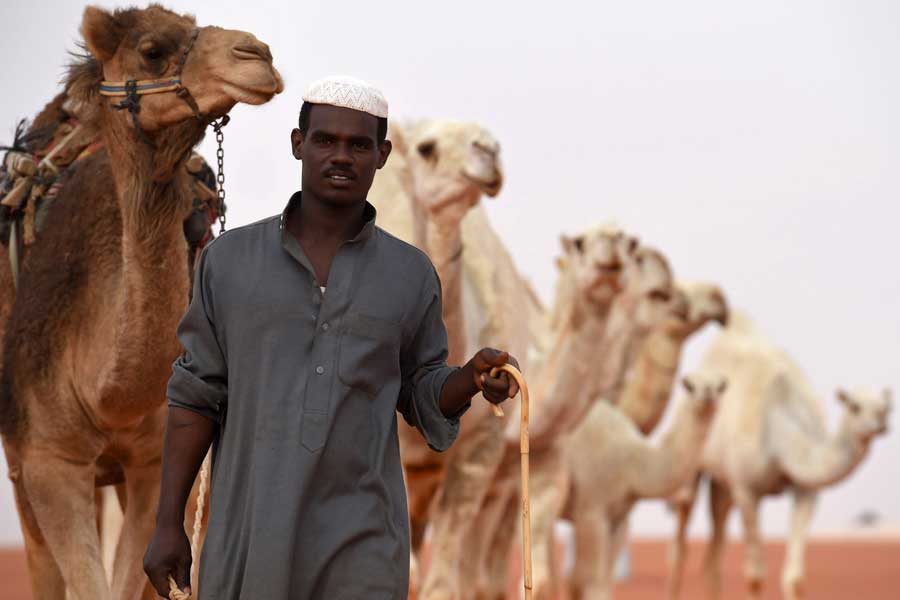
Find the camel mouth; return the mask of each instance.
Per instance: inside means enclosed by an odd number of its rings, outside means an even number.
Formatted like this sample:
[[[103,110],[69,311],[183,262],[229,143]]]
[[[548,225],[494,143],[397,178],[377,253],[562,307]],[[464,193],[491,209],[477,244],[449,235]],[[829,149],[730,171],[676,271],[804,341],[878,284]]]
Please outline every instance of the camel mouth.
[[[677,319],[682,322],[687,322],[690,317],[690,312],[688,306],[677,306],[672,309],[670,314]]]
[[[237,102],[253,105],[259,105],[267,103],[277,94],[283,90],[283,85],[280,81],[280,78],[276,78],[271,84],[264,86],[243,86],[238,84],[227,82],[223,83],[223,91],[230,97]]]
[[[615,262],[617,263],[595,263],[595,270],[600,277],[605,278],[609,278],[617,276],[621,273],[623,268],[621,263]]]
[[[472,174],[467,170],[463,170],[462,176],[479,187],[482,191],[484,193],[490,197],[494,197],[499,194],[502,187],[503,181],[502,176],[495,172],[491,178],[482,177]]]

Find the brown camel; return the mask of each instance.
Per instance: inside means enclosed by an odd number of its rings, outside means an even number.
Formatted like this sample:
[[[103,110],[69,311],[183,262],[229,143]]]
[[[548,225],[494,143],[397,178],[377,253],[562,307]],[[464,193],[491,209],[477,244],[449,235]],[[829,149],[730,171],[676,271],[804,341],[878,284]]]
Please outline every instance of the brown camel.
[[[118,10],[112,13],[93,7],[86,8],[81,29],[89,55],[71,65],[64,93],[79,105],[78,115],[103,138],[105,148],[72,166],[45,223],[41,241],[33,246],[23,261],[15,297],[4,293],[0,315],[5,326],[0,393],[0,423],[27,551],[35,599],[80,599],[137,598],[148,593],[140,563],[152,530],[157,502],[165,411],[165,388],[173,361],[180,351],[175,332],[187,302],[189,283],[182,221],[191,210],[189,175],[184,167],[193,146],[203,137],[205,123],[196,112],[210,119],[224,115],[237,103],[262,104],[284,88],[267,47],[250,34],[211,27],[197,28],[193,19],[152,5],[149,9]],[[117,549],[111,591],[104,574],[95,519],[94,490],[97,463],[117,463],[124,474],[127,499],[125,523]],[[100,82],[171,78],[180,72],[181,86],[190,92],[142,95],[138,113],[113,108],[121,99],[99,95]],[[0,289],[9,290],[10,273],[0,270]]]

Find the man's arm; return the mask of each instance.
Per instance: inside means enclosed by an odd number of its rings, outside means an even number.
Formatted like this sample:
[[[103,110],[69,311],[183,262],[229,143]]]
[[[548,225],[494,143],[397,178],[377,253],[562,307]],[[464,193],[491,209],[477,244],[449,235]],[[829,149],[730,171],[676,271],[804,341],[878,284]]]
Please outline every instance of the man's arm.
[[[207,263],[207,253],[214,241],[204,248],[198,260],[191,302],[178,327],[177,336],[185,351],[175,360],[166,391],[169,407],[163,452],[162,475],[156,529],[144,558],[144,570],[160,596],[167,598],[169,593],[168,576],[172,575],[181,590],[189,587],[191,558],[190,546],[184,530],[185,506],[196,475],[204,457],[213,440],[227,400],[227,362],[216,332],[210,268]]]
[[[488,400],[497,403],[516,393],[517,388],[513,382],[511,387],[505,372],[495,379],[488,376],[491,368],[510,362],[517,364],[507,353],[484,348],[462,367],[447,366],[446,361],[448,354],[448,338],[442,315],[440,280],[433,271],[422,295],[424,306],[422,316],[418,319],[410,342],[405,346],[401,356],[401,374],[402,380],[398,408],[408,423],[418,428],[432,450],[443,451],[448,449],[458,435],[460,418],[468,408],[474,395],[482,391]]]
[[[162,597],[168,598],[169,591],[168,574],[172,575],[179,587],[189,593],[191,565],[192,561],[190,545],[184,529],[185,508],[192,486],[205,455],[213,440],[217,424],[212,420],[194,411],[170,405],[169,410],[164,444],[160,496],[155,532],[144,558],[144,569],[153,586]]]

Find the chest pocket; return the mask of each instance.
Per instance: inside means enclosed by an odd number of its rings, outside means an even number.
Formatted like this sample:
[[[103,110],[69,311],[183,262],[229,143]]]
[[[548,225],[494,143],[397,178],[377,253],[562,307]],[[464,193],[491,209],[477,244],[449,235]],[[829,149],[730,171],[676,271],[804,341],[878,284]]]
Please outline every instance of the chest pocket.
[[[401,327],[399,323],[359,313],[349,313],[343,318],[338,367],[338,376],[343,383],[351,387],[359,389],[375,397],[387,380],[400,377],[399,350],[401,335]]]

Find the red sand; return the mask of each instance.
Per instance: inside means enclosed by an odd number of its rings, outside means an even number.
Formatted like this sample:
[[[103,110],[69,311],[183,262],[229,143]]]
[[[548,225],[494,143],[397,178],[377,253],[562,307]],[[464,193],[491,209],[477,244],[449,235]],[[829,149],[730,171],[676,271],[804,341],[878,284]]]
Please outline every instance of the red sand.
[[[807,572],[806,597],[812,600],[890,600],[900,598],[900,540],[868,541],[836,540],[832,541],[815,541],[810,544],[807,555]],[[646,600],[664,597],[666,544],[659,541],[637,541],[632,543],[632,576],[629,582],[617,586],[615,600]],[[0,549],[0,600],[27,600],[31,598],[24,551],[20,549]],[[739,544],[731,544],[726,552],[724,597],[728,599],[740,599],[745,597],[741,573],[742,552]],[[700,568],[702,544],[691,544],[691,552],[683,597],[687,600],[704,598]],[[767,544],[768,578],[764,600],[775,600],[779,599],[778,586],[783,550],[782,544]]]

